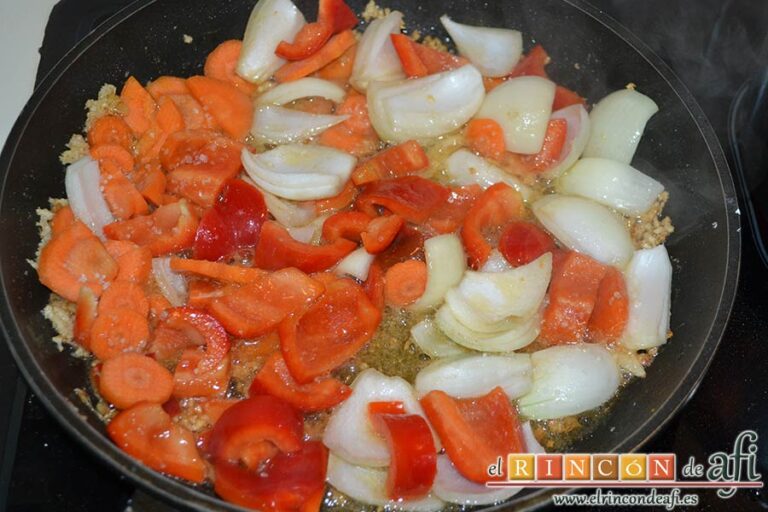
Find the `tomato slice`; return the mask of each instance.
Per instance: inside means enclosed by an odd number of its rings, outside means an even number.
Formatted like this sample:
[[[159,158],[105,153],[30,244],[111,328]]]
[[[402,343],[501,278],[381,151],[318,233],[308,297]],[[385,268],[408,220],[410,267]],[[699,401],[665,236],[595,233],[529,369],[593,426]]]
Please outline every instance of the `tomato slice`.
[[[545,253],[550,252],[555,249],[555,243],[552,237],[542,229],[533,223],[522,221],[516,221],[507,225],[502,234],[499,243],[499,250],[506,260],[514,267],[525,265],[536,259]]]
[[[379,180],[367,183],[362,187],[362,191],[356,201],[357,209],[364,212],[373,217],[378,215],[377,207],[382,207],[401,217],[406,221],[418,224],[422,224],[450,198],[451,190],[431,180],[416,176],[407,176],[386,180]]]
[[[258,395],[241,401],[225,410],[214,426],[208,447],[213,461],[234,464],[242,461],[249,469],[257,469],[265,460],[279,453],[290,453],[299,451],[302,447],[303,433],[303,425],[302,418],[294,408],[280,399],[267,395]]]
[[[269,270],[276,270],[289,267],[295,267],[307,273],[321,272],[331,267],[357,247],[354,242],[344,239],[339,239],[330,244],[319,246],[303,243],[293,239],[286,229],[274,221],[266,221],[263,226],[260,241],[257,247],[254,259],[255,266]]]
[[[324,491],[328,453],[326,448],[319,441],[307,441],[298,450],[291,453],[280,453],[274,456],[257,471],[250,471],[235,464],[222,461],[215,464],[215,492],[227,501],[257,510],[278,512],[299,510],[309,501],[317,502],[316,497]]]
[[[184,351],[174,371],[174,380],[173,395],[177,398],[204,397],[220,397],[224,395],[228,388],[230,376],[230,356],[226,356],[213,368],[207,371],[201,371],[200,367],[206,356],[205,352],[195,349]]]
[[[466,399],[456,399],[439,390],[432,391],[423,397],[420,401],[432,426],[436,431],[450,459],[461,474],[466,478],[478,483],[484,483],[493,479],[488,474],[488,467],[496,462],[499,456],[505,461],[508,453],[518,453],[524,451],[524,443],[517,414],[503,390],[497,387],[484,396]]]
[[[232,285],[224,288],[219,297],[214,298],[208,303],[207,310],[220,321],[227,331],[240,338],[253,338],[270,332],[287,316],[302,310],[311,304],[324,290],[324,285],[295,268],[288,268],[266,274],[260,279],[252,283],[244,285]]]
[[[155,470],[200,484],[205,480],[206,466],[196,447],[194,436],[191,432],[172,421],[161,405],[143,402],[121,412],[108,424],[107,431],[111,439],[125,452]]]
[[[198,222],[197,217],[185,199],[159,207],[151,215],[135,217],[131,219],[112,223],[104,226],[104,232],[107,237],[114,240],[126,240],[148,248],[154,256],[158,256],[181,251],[190,247],[194,240]]]
[[[213,371],[217,368],[228,353],[230,348],[230,342],[226,332],[220,323],[214,317],[202,310],[188,306],[166,309],[164,318],[155,330],[151,350],[157,359],[162,361],[172,359],[177,356],[180,350],[193,346],[205,346],[204,355],[197,364],[195,371],[199,374]]]
[[[254,379],[249,391],[250,395],[267,394],[280,398],[300,410],[305,411],[316,411],[328,409],[340,403],[348,397],[351,392],[350,388],[338,380],[332,377],[320,377],[306,384],[298,384],[291,375],[280,352],[271,355]]]
[[[288,318],[281,323],[278,329],[282,354],[290,372],[297,382],[303,384],[334,369],[356,354],[373,335],[377,328],[381,319],[381,312],[368,298],[362,288],[350,279],[342,278],[328,283],[324,295],[302,315],[297,315]]]
[[[361,234],[361,238],[366,251],[371,254],[377,254],[383,252],[386,248],[390,246],[400,231],[404,224],[403,219],[397,215],[389,215],[376,218],[372,220]]]
[[[387,487],[389,498],[394,500],[422,498],[428,494],[433,484],[437,469],[436,464],[436,449],[430,427],[422,416],[416,415],[376,413],[371,415],[372,423],[375,429],[386,441],[391,458],[388,472]]]
[[[208,210],[203,216],[197,230],[194,245],[194,254],[196,258],[205,259],[214,261],[230,255],[241,249],[256,246],[259,240],[261,228],[267,217],[267,210],[263,196],[260,191],[251,185],[239,179],[232,179],[225,184],[218,200],[212,209]]]
[[[480,268],[488,258],[493,246],[489,240],[499,235],[499,229],[511,221],[524,217],[525,209],[521,195],[513,188],[503,183],[497,183],[486,190],[477,200],[467,213],[461,232],[463,242],[468,254],[471,266],[476,269]]]
[[[322,231],[322,235],[323,239],[329,242],[334,242],[338,239],[343,238],[356,242],[360,242],[362,233],[366,228],[372,219],[372,217],[363,212],[349,211],[345,211],[336,213],[327,218],[323,224]]]

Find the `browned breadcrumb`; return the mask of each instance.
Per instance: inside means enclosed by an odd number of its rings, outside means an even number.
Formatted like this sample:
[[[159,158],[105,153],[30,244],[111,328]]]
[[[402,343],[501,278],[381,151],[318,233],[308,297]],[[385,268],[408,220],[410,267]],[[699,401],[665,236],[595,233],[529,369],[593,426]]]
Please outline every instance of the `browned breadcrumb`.
[[[263,346],[263,342],[259,341],[242,340],[233,345],[231,351],[232,362],[231,371],[231,375],[236,385],[236,393],[245,394],[255,375],[265,363],[267,357]]]
[[[57,345],[60,351],[63,350],[63,343],[73,343],[73,338],[74,318],[76,305],[69,301],[54,293],[50,295],[49,303],[43,308],[42,313],[45,318],[50,321],[57,334],[52,339]]]
[[[668,237],[674,232],[674,227],[669,216],[662,217],[662,211],[669,198],[669,193],[665,190],[659,196],[655,202],[649,210],[640,216],[633,219],[629,219],[630,230],[633,242],[636,248],[641,249],[649,249],[657,246],[663,244]]]
[[[120,115],[124,115],[126,110],[125,106],[117,93],[116,87],[111,84],[104,84],[99,91],[97,98],[86,101],[85,107],[87,110],[85,126],[86,133],[93,122],[100,117],[111,114]]]
[[[200,400],[192,399],[184,399],[179,402],[180,410],[179,414],[175,415],[174,421],[180,425],[195,433],[201,432],[211,427],[214,422],[208,417],[203,408]]]
[[[626,348],[619,344],[615,344],[608,347],[611,350],[618,365],[626,377],[635,377],[644,378],[646,374],[642,356],[645,355]]]
[[[194,40],[192,36],[187,34],[183,34],[182,38],[184,43],[187,44],[191,44],[193,41]]]
[[[383,8],[378,5],[374,0],[369,0],[365,8],[361,14],[364,21],[369,22],[375,19],[380,19],[385,17],[391,13],[391,8]]]
[[[422,38],[421,43],[422,44],[428,47],[436,50],[441,51],[447,52],[448,48],[444,42],[440,39],[434,36],[428,35]]]
[[[73,134],[70,139],[66,144],[67,149],[60,154],[59,159],[62,164],[68,165],[73,163],[88,155],[89,151],[89,146],[84,136],[80,134]]]
[[[117,413],[117,410],[111,406],[96,393],[90,394],[84,388],[75,388],[74,392],[78,399],[87,407],[94,412],[99,419],[108,424]]]

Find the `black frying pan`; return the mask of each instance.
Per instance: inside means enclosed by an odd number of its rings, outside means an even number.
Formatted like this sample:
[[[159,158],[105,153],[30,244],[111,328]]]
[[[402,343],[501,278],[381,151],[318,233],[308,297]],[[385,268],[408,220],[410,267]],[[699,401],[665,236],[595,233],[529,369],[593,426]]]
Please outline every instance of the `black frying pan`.
[[[555,61],[548,68],[555,80],[582,93],[592,102],[632,81],[659,104],[660,112],[651,119],[633,164],[661,181],[672,194],[667,211],[677,228],[668,245],[674,267],[672,312],[673,340],[664,347],[644,380],[630,383],[594,433],[571,448],[579,452],[624,452],[639,449],[691,396],[707,368],[722,335],[735,294],[740,257],[738,206],[727,164],[710,125],[688,91],[661,60],[628,31],[580,0],[434,1],[381,0],[383,5],[404,11],[409,27],[445,36],[436,19],[445,12],[460,22],[517,28],[523,31],[528,43],[541,42]],[[34,208],[47,205],[48,197],[64,197],[64,173],[56,157],[71,134],[81,131],[84,119],[83,105],[105,82],[122,84],[129,72],[144,82],[163,74],[186,76],[201,73],[205,55],[224,39],[240,38],[254,0],[208,1],[203,0],[149,1],[137,1],[104,24],[72,50],[41,83],[14,126],[0,159],[3,180],[0,198],[0,276],[4,298],[0,310],[4,332],[20,368],[41,400],[68,430],[110,466],[162,498],[198,510],[236,510],[203,489],[194,488],[145,468],[117,449],[106,436],[104,426],[74,395],[74,388],[86,386],[86,364],[57,351],[50,339],[54,333],[40,313],[49,295],[25,260],[33,257],[38,241]],[[510,504],[524,509],[542,503],[547,495],[540,491],[523,491]],[[316,0],[298,0],[297,5],[311,17],[316,10]],[[361,11],[366,0],[352,0],[353,8]],[[195,41],[185,45],[182,34],[192,35]]]

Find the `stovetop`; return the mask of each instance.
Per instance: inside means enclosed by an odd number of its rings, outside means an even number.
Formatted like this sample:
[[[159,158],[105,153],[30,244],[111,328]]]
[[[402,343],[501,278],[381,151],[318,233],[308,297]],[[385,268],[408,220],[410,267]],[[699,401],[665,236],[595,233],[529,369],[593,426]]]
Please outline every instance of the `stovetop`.
[[[768,474],[768,374],[762,363],[768,359],[768,258],[761,243],[768,240],[768,192],[768,35],[768,10],[761,0],[701,0],[697,2],[666,0],[591,0],[596,5],[636,33],[672,66],[696,97],[715,128],[735,172],[744,167],[744,179],[739,175],[740,201],[746,213],[755,213],[755,218],[744,218],[742,233],[743,246],[739,289],[731,318],[720,348],[697,393],[671,423],[645,447],[647,452],[675,452],[681,461],[693,456],[703,461],[710,452],[730,449],[736,435],[745,428],[762,432],[759,473]],[[73,441],[42,406],[17,373],[4,343],[0,343],[0,509],[11,512],[64,511],[90,511],[121,512],[129,506],[135,511],[173,512],[168,506],[159,503],[137,490]],[[39,81],[69,48],[108,16],[130,2],[126,0],[61,0],[53,9],[46,31],[38,74]],[[740,491],[727,502],[716,498],[713,491],[700,492],[701,510],[768,510],[768,491]],[[730,106],[741,87],[742,100],[732,112]],[[734,130],[729,134],[729,112]],[[731,141],[739,152],[729,151]]]

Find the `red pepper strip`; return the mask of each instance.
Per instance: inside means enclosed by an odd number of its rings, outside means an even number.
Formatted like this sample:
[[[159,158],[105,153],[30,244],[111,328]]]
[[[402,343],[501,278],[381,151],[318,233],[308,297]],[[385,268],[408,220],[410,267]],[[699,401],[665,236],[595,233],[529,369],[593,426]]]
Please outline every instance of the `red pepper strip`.
[[[173,357],[174,352],[193,346],[205,345],[204,357],[199,361],[196,371],[200,373],[210,372],[217,368],[229,351],[230,343],[226,332],[220,323],[214,317],[203,311],[189,306],[168,309],[164,312],[165,318],[158,326],[155,331],[151,349],[159,360],[164,360]]]
[[[359,21],[354,11],[342,0],[320,0],[318,8],[318,20],[322,20],[332,26],[333,34],[356,27]]]
[[[405,221],[417,224],[422,224],[450,198],[451,190],[430,180],[416,176],[407,176],[405,177],[376,181],[365,184],[355,203],[357,208],[373,217],[378,216],[377,207],[383,207],[403,218]]]
[[[503,391],[498,387],[482,397],[466,399],[456,399],[439,390],[432,391],[425,396],[420,401],[432,426],[436,431],[450,459],[461,474],[466,478],[478,483],[484,483],[493,479],[488,474],[488,467],[496,462],[498,457],[506,458],[507,454],[523,452],[525,447],[517,414]]]
[[[318,20],[317,22],[307,23],[299,30],[292,43],[281,41],[277,47],[275,52],[278,56],[291,61],[295,61],[304,59],[317,52],[330,38],[333,34],[333,26],[322,20]]]
[[[302,315],[295,315],[283,321],[278,329],[282,354],[293,378],[300,384],[304,384],[335,369],[358,352],[373,335],[377,328],[381,319],[381,312],[370,301],[361,287],[350,279],[344,278],[327,282],[325,293]]]
[[[378,414],[405,414],[404,404],[400,401],[378,401],[376,402],[369,402],[368,407],[368,412],[370,416]]]
[[[514,69],[507,78],[523,76],[536,76],[548,78],[545,67],[550,61],[550,57],[542,45],[537,44],[520,60]]]
[[[261,237],[254,256],[254,265],[262,269],[275,270],[290,267],[295,267],[307,273],[320,272],[331,267],[357,247],[354,242],[344,239],[339,239],[329,245],[317,246],[296,241],[279,223],[272,221],[266,221],[262,227]]]
[[[467,59],[445,52],[433,49],[422,44],[417,43],[405,35],[399,34],[393,34],[391,38],[403,66],[405,73],[410,77],[418,77],[450,70],[460,67],[467,63]]]
[[[507,225],[502,234],[499,243],[499,250],[506,260],[514,267],[525,265],[536,259],[545,253],[555,250],[555,243],[552,237],[542,229],[533,223],[522,221],[516,221]]]
[[[358,165],[352,173],[352,180],[358,186],[368,182],[383,179],[399,177],[410,175],[424,169],[429,166],[429,160],[424,150],[416,141],[410,140],[384,150],[368,160]]]
[[[426,224],[435,231],[440,234],[452,233],[461,227],[469,211],[483,192],[482,188],[477,184],[458,187],[452,189],[448,200],[436,211],[431,215]]]
[[[316,501],[317,494],[324,492],[328,453],[320,441],[309,441],[302,444],[298,451],[291,453],[279,453],[272,458],[257,471],[251,471],[229,462],[223,461],[215,463],[215,492],[227,501],[256,510],[278,512],[302,510],[308,501]]]
[[[415,44],[413,40],[407,36],[399,33],[390,36],[395,49],[397,53],[406,76],[410,78],[426,77],[429,73],[426,66],[421,60],[415,49]]]
[[[503,183],[497,183],[486,190],[469,210],[464,221],[461,233],[463,242],[468,254],[471,266],[476,269],[480,268],[488,258],[492,249],[489,239],[492,232],[497,231],[511,221],[523,218],[525,209],[522,198],[515,189]]]
[[[368,276],[366,280],[363,284],[363,288],[367,296],[371,302],[379,311],[383,311],[385,306],[384,287],[384,273],[379,263],[374,261],[369,270]]]
[[[377,254],[385,250],[394,240],[400,231],[404,224],[403,219],[397,215],[391,215],[374,218],[370,222],[361,236],[362,242],[367,252],[371,254]]]
[[[283,400],[302,411],[316,411],[328,409],[344,401],[351,393],[351,388],[333,377],[321,377],[307,384],[298,384],[291,375],[281,354],[278,352],[269,357],[255,378],[249,390],[249,395],[268,394]]]
[[[361,234],[371,222],[372,217],[362,212],[350,211],[345,211],[334,214],[327,218],[323,224],[322,231],[322,238],[328,242],[334,242],[339,239],[345,239],[357,242],[361,242]]]
[[[552,110],[556,111],[569,106],[579,104],[586,106],[586,99],[582,97],[577,93],[563,86],[558,85],[556,88],[555,97],[553,103]]]
[[[255,470],[267,459],[279,453],[290,453],[300,451],[303,441],[303,424],[301,416],[293,407],[278,398],[267,395],[258,395],[241,401],[227,409],[221,416],[214,426],[208,447],[214,462],[230,463],[235,464],[241,461],[248,467]]]
[[[386,440],[391,458],[388,472],[387,485],[388,497],[394,500],[407,499],[417,499],[426,496],[431,488],[436,474],[436,450],[432,433],[425,419],[419,415],[407,415],[400,413],[396,414],[371,414],[371,421],[376,431]]]

